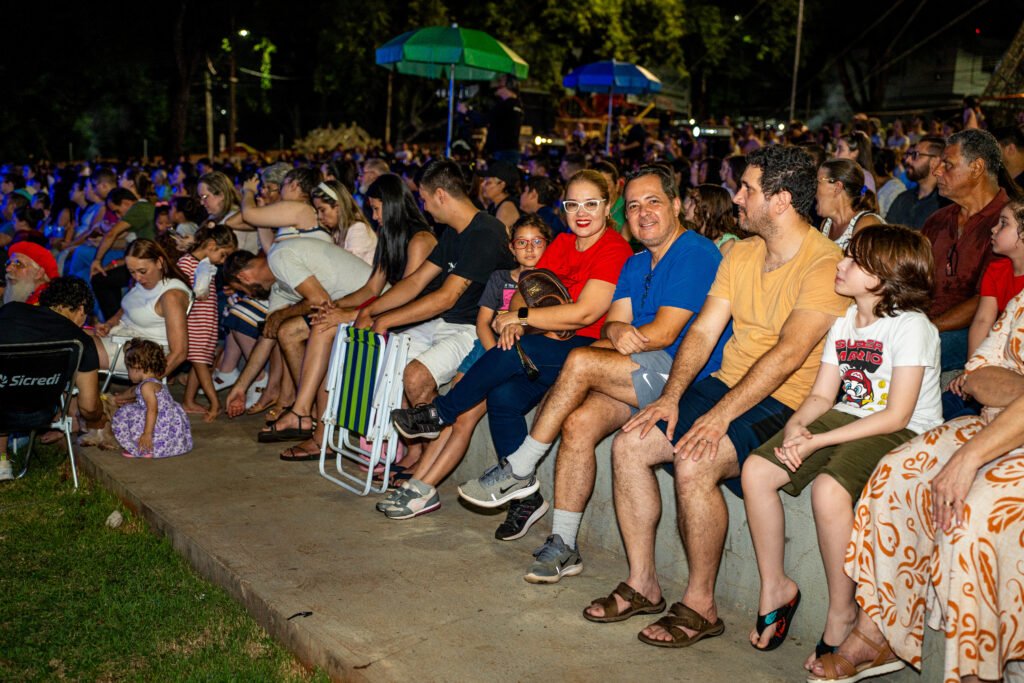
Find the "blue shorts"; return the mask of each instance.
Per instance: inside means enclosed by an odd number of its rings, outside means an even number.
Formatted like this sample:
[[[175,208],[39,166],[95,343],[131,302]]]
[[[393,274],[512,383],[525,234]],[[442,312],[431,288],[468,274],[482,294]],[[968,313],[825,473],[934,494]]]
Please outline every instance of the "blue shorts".
[[[224,329],[230,331],[236,331],[246,336],[258,339],[261,335],[262,327],[267,315],[267,302],[246,297],[242,297],[233,305],[228,308],[228,315],[224,318],[223,325]]]
[[[769,396],[732,421],[727,429],[727,435],[735,448],[740,469],[747,458],[752,452],[782,429],[794,411],[774,398]],[[707,377],[690,386],[682,396],[679,405],[679,414],[675,432],[671,440],[673,445],[689,430],[695,421],[713,408],[730,390],[725,383],[713,377]],[[724,482],[729,489],[742,499],[741,477],[734,477]],[[673,463],[667,463],[664,467],[669,473],[674,474]],[[657,425],[664,433],[667,425],[662,421]]]
[[[486,352],[478,338],[476,339],[468,354],[464,357],[457,370],[458,373],[465,374]]]

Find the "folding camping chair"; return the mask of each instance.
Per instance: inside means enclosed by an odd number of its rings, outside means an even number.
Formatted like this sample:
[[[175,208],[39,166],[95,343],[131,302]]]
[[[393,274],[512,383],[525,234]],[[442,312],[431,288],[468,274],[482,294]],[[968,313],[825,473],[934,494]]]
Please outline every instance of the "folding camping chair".
[[[399,437],[391,422],[391,411],[402,406],[404,368],[408,359],[410,337],[402,334],[391,334],[386,343],[383,337],[370,331],[346,325],[339,325],[332,352],[327,375],[328,403],[322,419],[325,429],[320,458],[319,472],[325,478],[358,495],[366,495],[371,492],[382,493],[386,490],[399,445]],[[328,449],[335,451],[335,476],[326,471]],[[343,467],[346,459],[357,463],[360,471],[354,473]],[[374,486],[375,473],[381,475],[381,484]]]
[[[63,431],[67,443],[74,484],[78,489],[78,482],[71,429],[72,420],[67,413],[83,348],[78,340],[0,345],[0,433],[12,434],[29,432],[29,441],[23,467],[17,478],[23,477],[27,471],[37,430],[54,429]],[[13,445],[15,441],[11,439],[13,455],[17,455]]]

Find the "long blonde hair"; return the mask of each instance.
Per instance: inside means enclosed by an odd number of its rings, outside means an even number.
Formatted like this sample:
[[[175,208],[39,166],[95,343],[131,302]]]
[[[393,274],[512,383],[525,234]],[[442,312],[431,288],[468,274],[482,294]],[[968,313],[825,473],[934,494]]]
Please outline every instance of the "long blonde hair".
[[[230,178],[224,173],[217,171],[211,171],[201,176],[198,182],[206,185],[214,194],[224,197],[224,205],[218,215],[211,215],[210,219],[215,223],[222,223],[226,216],[238,210],[240,206],[240,198]]]

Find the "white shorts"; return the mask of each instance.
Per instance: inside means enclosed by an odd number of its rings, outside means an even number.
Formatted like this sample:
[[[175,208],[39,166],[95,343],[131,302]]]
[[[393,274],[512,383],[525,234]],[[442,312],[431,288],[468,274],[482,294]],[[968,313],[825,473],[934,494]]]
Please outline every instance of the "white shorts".
[[[441,387],[453,379],[462,361],[470,351],[477,337],[475,325],[467,324],[451,324],[438,318],[417,325],[404,331],[411,339],[408,359],[417,361],[425,366],[435,380],[437,387]]]

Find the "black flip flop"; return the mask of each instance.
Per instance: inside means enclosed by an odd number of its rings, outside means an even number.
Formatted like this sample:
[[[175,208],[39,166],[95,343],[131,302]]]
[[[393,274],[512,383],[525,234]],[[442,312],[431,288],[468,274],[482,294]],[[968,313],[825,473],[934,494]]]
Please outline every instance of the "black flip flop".
[[[752,643],[753,648],[763,651],[770,651],[779,647],[785,640],[790,630],[793,618],[801,600],[801,594],[798,589],[796,596],[788,603],[764,615],[758,615],[756,622],[756,630],[759,635],[763,633],[765,629],[771,626],[775,626],[775,632],[765,647],[761,648]]]
[[[269,426],[269,430],[261,430],[258,434],[258,442],[263,443],[276,443],[281,442],[311,439],[317,426],[317,420],[310,415],[299,415],[290,409],[282,412],[282,415]],[[311,427],[307,429],[299,427],[280,429],[277,428],[277,423],[288,413],[295,415],[299,420],[300,426],[303,419],[309,419],[311,422]]]
[[[284,456],[286,452],[294,452],[299,446],[294,446],[279,454],[279,459],[288,462],[294,462],[317,461],[320,459],[320,453],[307,453],[302,455],[289,457]]]

